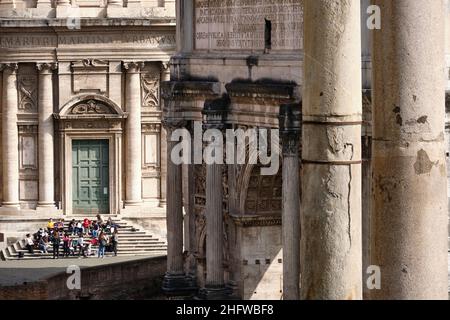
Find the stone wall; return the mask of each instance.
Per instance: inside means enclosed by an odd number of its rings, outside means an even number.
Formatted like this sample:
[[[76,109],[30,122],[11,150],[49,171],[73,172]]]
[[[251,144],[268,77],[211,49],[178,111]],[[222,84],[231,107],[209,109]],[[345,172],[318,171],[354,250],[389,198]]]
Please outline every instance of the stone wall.
[[[166,270],[166,257],[155,257],[146,259],[82,269],[81,272],[81,290],[68,290],[66,282],[70,275],[65,273],[59,274],[37,282],[11,287],[0,287],[0,300],[74,300],[87,299],[91,300],[108,299],[119,299],[123,300],[130,299],[148,299],[159,297],[162,279]]]

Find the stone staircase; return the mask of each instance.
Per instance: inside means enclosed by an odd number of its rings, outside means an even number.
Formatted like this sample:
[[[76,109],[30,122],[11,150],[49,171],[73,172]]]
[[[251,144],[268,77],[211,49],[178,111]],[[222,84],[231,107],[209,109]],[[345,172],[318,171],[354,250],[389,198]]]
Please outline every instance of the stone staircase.
[[[151,234],[132,225],[128,222],[123,221],[116,216],[105,216],[105,220],[111,217],[113,221],[118,227],[119,242],[118,245],[118,256],[145,256],[166,254],[167,250],[167,246],[166,242],[155,237]],[[0,259],[5,261],[10,260],[22,260],[45,259],[53,259],[52,245],[50,244],[48,248],[48,253],[42,253],[37,249],[35,249],[33,254],[30,254],[26,248],[25,238],[0,251]],[[86,217],[66,217],[65,224],[66,231],[69,221],[73,218],[76,220],[81,220]],[[96,257],[98,246],[92,246],[92,250]],[[63,252],[63,246],[61,242],[60,251],[60,259]],[[105,252],[105,256],[112,256],[114,253]],[[30,231],[30,235],[34,233],[38,230]],[[89,237],[85,236],[84,241],[89,240]],[[19,258],[19,253],[23,253],[23,257]],[[96,218],[92,217],[87,217],[91,220]],[[77,250],[75,257],[79,256]]]

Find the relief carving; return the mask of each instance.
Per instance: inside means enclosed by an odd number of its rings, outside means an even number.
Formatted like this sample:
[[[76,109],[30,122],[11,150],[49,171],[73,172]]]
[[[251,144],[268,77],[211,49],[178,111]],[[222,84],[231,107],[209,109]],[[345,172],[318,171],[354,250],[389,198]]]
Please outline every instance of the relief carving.
[[[141,74],[141,83],[143,95],[142,107],[159,108],[160,102],[160,76],[152,73]]]
[[[92,115],[111,114],[115,114],[109,107],[94,100],[90,100],[86,102],[79,104],[75,106],[70,110],[69,114],[78,115]]]
[[[33,75],[22,75],[18,77],[19,101],[19,110],[25,112],[30,112],[37,111],[37,77]]]

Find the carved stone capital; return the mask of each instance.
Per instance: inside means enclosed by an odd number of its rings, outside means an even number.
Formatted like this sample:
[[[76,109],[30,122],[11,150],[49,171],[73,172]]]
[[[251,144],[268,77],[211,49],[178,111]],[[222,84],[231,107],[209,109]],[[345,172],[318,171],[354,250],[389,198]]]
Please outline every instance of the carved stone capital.
[[[0,71],[8,71],[12,73],[13,75],[18,69],[18,63],[0,63]]]
[[[36,63],[36,67],[40,74],[44,74],[46,73],[51,74],[53,70],[56,70],[58,66],[58,64],[56,63],[49,63],[45,62],[43,63]]]
[[[124,62],[123,65],[127,73],[140,73],[140,72],[144,67],[145,66],[144,62]]]
[[[280,136],[282,140],[283,151],[283,155],[287,156],[292,155],[298,155],[300,146],[301,136],[301,123],[302,119],[301,114],[301,103],[296,103],[292,104],[285,104],[280,106],[279,120],[279,124]]]
[[[161,125],[162,123],[163,127],[170,131],[174,131],[173,130],[185,128],[187,125],[187,121],[183,119],[178,118],[174,118],[164,117],[162,120]]]
[[[161,68],[162,72],[170,72],[170,67],[171,63],[168,61],[166,62],[161,62]]]
[[[223,96],[222,98],[210,100],[205,100],[204,108],[202,112],[204,117],[204,122],[203,126],[205,130],[212,129],[217,129],[222,130],[226,128],[226,122],[229,110],[230,104],[230,98],[227,96]]]

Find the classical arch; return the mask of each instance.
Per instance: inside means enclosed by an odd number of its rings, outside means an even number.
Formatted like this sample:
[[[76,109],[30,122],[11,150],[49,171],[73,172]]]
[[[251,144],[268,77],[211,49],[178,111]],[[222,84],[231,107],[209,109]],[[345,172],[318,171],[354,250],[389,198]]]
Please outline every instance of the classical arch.
[[[66,103],[55,116],[57,119],[85,117],[118,118],[126,118],[127,114],[114,102],[110,99],[104,96],[100,95],[84,94],[86,95],[79,95],[73,98]]]

